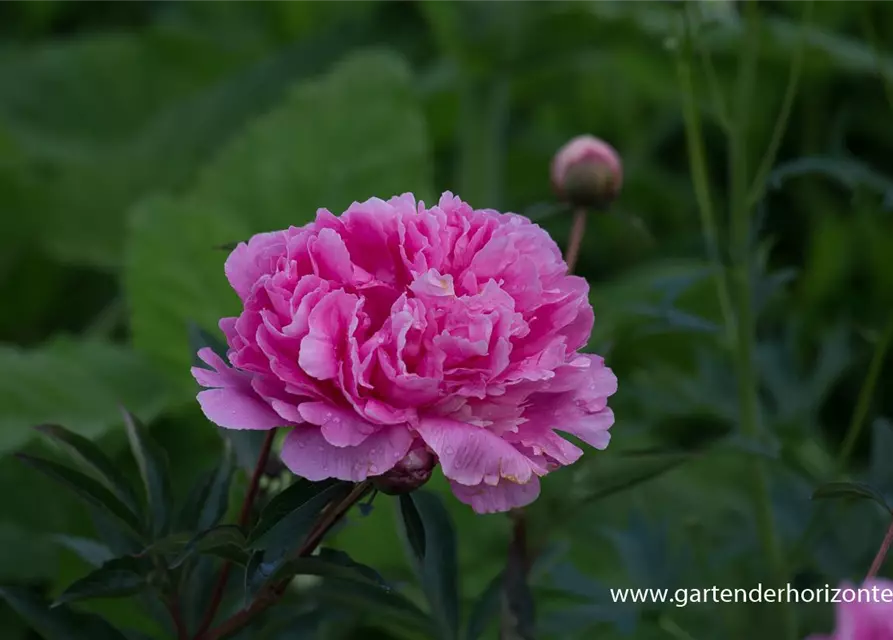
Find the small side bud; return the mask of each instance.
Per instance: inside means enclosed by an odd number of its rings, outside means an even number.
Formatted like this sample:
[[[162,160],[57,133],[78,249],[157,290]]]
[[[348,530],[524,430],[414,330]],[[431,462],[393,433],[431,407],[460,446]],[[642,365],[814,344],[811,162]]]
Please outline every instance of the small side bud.
[[[618,195],[622,184],[622,167],[619,155],[613,147],[601,140],[590,135],[582,135],[571,140],[556,153],[551,166],[551,178],[553,187],[558,197],[574,206],[602,209],[607,207]]]
[[[397,495],[409,493],[419,488],[428,481],[437,462],[435,455],[427,449],[423,444],[410,450],[396,466],[385,474],[374,478],[374,486],[383,493],[390,495]]]

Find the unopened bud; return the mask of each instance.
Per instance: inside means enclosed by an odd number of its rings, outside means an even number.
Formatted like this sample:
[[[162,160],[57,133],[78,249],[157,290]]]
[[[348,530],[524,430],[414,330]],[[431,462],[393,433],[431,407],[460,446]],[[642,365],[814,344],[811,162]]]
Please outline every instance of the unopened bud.
[[[386,494],[393,495],[405,494],[416,490],[428,481],[437,462],[435,455],[427,449],[423,444],[410,450],[394,468],[382,475],[374,478],[374,484],[377,489]]]
[[[551,175],[553,187],[559,197],[573,205],[594,208],[605,208],[618,196],[622,182],[622,167],[619,155],[613,147],[589,134],[574,138],[557,152],[552,162]]]

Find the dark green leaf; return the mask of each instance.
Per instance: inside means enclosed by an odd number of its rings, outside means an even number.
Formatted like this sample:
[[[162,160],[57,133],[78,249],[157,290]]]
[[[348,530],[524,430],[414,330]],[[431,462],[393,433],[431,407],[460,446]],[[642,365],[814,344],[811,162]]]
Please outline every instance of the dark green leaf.
[[[58,425],[41,425],[35,428],[42,434],[50,438],[59,445],[64,448],[82,465],[97,475],[118,498],[133,510],[137,510],[137,502],[132,488],[127,480],[114,464],[96,444],[90,440]]]
[[[178,556],[169,566],[173,569],[179,567],[193,554],[203,554],[222,555],[227,558],[236,557],[241,560],[240,564],[245,564],[248,555],[245,550],[246,540],[245,535],[237,525],[220,525],[200,533],[187,543]]]
[[[250,534],[248,544],[252,548],[265,550],[268,558],[283,555],[299,546],[322,510],[331,502],[340,498],[350,491],[351,484],[335,480],[315,483],[304,480],[298,480],[275,497],[262,512],[258,523]]]
[[[272,560],[265,560],[265,551],[259,550],[252,553],[248,559],[245,570],[245,580],[244,589],[246,602],[250,602],[263,586],[269,582],[285,561],[282,556],[277,557]]]
[[[887,503],[883,494],[869,485],[863,483],[847,482],[832,482],[821,486],[812,494],[812,500],[825,499],[852,499],[871,500],[882,506],[886,511],[893,511]]]
[[[73,536],[63,535],[59,535],[54,538],[61,545],[73,551],[86,562],[93,566],[99,566],[114,557],[113,552],[105,545],[98,541]]]
[[[141,535],[142,528],[138,517],[123,503],[99,482],[83,474],[53,462],[37,458],[24,454],[17,454],[17,458],[63,484],[88,503],[105,511],[113,516],[138,536]]]
[[[147,429],[129,412],[122,410],[126,429],[132,452],[142,477],[151,516],[151,527],[154,535],[160,535],[168,529],[170,517],[170,483],[167,458],[165,453],[149,434]]]
[[[190,491],[189,495],[183,504],[177,520],[181,529],[204,531],[219,523],[229,507],[230,488],[235,469],[234,464],[233,448],[229,441],[225,440],[222,460],[216,468],[202,475]]]
[[[91,573],[70,585],[56,600],[54,607],[58,605],[93,598],[122,597],[129,596],[139,592],[148,586],[150,572],[154,569],[151,561],[148,557],[125,556],[110,560]]]
[[[378,584],[382,586],[387,586],[387,584],[380,574],[374,569],[368,566],[356,562],[345,552],[340,550],[329,548],[320,548],[316,557],[330,563],[340,565],[357,571],[370,581]]]
[[[46,640],[128,640],[125,636],[97,615],[73,611],[65,606],[51,608],[41,597],[26,589],[13,587],[0,587],[0,596],[17,612]]]
[[[291,559],[284,562],[277,568],[272,577],[273,581],[287,580],[298,575],[309,575],[341,581],[359,582],[373,586],[377,586],[387,591],[391,590],[383,585],[377,580],[370,578],[368,571],[361,570],[362,565],[351,566],[340,562],[334,562],[329,559],[311,556]],[[375,571],[365,567],[370,571]]]
[[[428,637],[437,637],[436,626],[431,618],[408,599],[396,592],[383,589],[379,586],[363,582],[341,581],[334,581],[317,586],[316,592],[324,599],[368,614],[372,621],[388,622],[405,629],[417,631]]]
[[[436,495],[423,491],[418,491],[401,496],[401,519],[403,531],[413,555],[413,560],[427,598],[437,619],[441,637],[445,639],[457,638],[459,631],[459,609],[458,574],[455,533],[452,521],[441,501]],[[418,525],[421,525],[423,536],[419,539]],[[411,542],[411,535],[416,538],[415,544]]]
[[[489,584],[476,601],[470,615],[465,635],[465,640],[477,640],[482,637],[491,625],[493,621],[499,614],[503,591],[503,574],[499,573]]]
[[[187,326],[190,351],[196,355],[201,349],[210,347],[222,360],[227,361],[227,353],[228,349],[227,345],[221,338],[210,333],[201,328],[197,323],[190,321]],[[209,366],[194,355],[194,366],[206,368]]]

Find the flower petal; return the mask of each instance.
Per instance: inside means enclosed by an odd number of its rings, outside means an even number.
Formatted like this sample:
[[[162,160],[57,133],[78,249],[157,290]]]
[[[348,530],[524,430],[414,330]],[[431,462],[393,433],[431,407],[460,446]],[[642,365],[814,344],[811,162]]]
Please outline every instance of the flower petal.
[[[451,481],[451,488],[454,494],[461,502],[471,505],[476,513],[483,514],[503,512],[529,505],[537,498],[540,492],[539,477],[533,476],[526,484],[518,484],[505,480],[500,481],[495,487],[485,484],[467,486]]]
[[[203,390],[198,395],[198,400],[204,414],[210,421],[221,427],[233,429],[266,430],[281,426],[288,423],[268,405],[252,393],[247,393],[242,390],[233,388]]]
[[[317,427],[296,426],[292,429],[284,442],[281,457],[285,465],[295,474],[312,481],[335,478],[347,481],[359,482],[371,476],[379,475],[392,469],[408,452],[414,438],[405,425],[385,427],[368,437],[358,446],[336,447],[328,442]]]
[[[320,426],[322,436],[331,444],[338,447],[356,446],[364,441],[370,434],[374,433],[377,427],[357,416],[355,412],[323,402],[306,402],[299,405],[298,410],[302,418],[312,424]]]
[[[544,469],[525,456],[512,445],[485,428],[445,418],[428,417],[421,420],[416,429],[425,442],[438,456],[445,476],[457,483],[470,486],[485,483],[495,486],[502,478],[521,484],[528,482],[535,473],[541,475],[547,473]]]

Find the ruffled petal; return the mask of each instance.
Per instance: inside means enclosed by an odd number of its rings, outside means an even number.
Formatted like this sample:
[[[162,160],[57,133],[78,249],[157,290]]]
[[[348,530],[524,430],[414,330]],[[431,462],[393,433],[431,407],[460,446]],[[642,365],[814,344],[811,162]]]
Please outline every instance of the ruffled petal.
[[[473,486],[467,486],[451,481],[451,488],[455,496],[462,502],[471,506],[476,513],[483,514],[504,512],[529,505],[537,498],[540,492],[539,477],[533,476],[526,484],[518,484],[505,480],[500,481],[496,486],[481,484]]]
[[[361,419],[355,412],[323,402],[306,402],[299,405],[298,409],[302,418],[308,422],[319,426],[322,435],[328,443],[338,447],[351,447],[360,444],[370,435],[376,431],[377,426]]]
[[[414,437],[405,425],[385,427],[367,438],[358,446],[336,447],[326,440],[318,427],[297,426],[292,429],[286,438],[281,455],[283,463],[295,474],[312,481],[335,478],[347,481],[359,482],[371,476],[377,476],[390,470],[406,455],[412,444]]]
[[[534,474],[545,474],[546,470],[521,453],[511,444],[484,428],[445,418],[422,418],[416,429],[424,441],[438,455],[445,477],[458,483],[469,486],[485,483],[494,486],[502,479],[521,484],[527,483]]]

